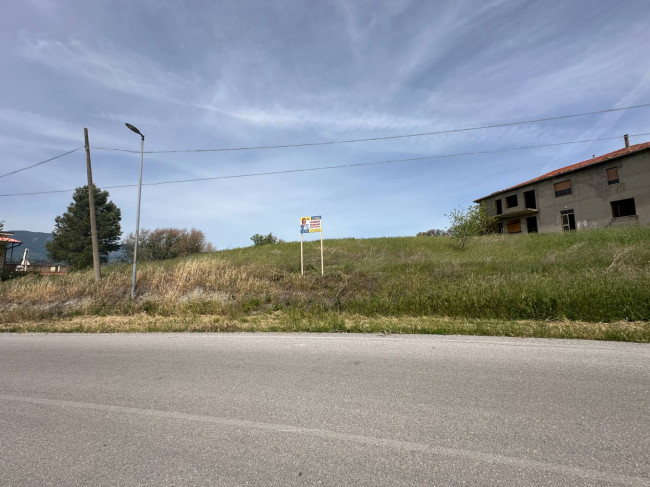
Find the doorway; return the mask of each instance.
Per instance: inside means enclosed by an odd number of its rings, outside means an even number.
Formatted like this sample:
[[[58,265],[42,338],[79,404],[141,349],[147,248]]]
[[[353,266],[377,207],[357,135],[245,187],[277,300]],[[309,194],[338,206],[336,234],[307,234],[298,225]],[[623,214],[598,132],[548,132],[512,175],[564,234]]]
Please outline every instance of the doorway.
[[[563,231],[568,231],[575,230],[576,228],[574,212],[571,208],[571,210],[565,210],[561,212],[562,220],[562,227]]]
[[[533,216],[531,217],[526,218],[527,229],[528,233],[538,233],[537,218],[536,216]]]

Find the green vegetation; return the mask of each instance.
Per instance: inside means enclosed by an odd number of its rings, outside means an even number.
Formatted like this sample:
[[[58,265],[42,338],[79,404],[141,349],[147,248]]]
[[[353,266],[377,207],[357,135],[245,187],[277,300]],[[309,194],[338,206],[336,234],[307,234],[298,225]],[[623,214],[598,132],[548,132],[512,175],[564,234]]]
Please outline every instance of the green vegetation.
[[[69,263],[73,269],[85,269],[93,266],[91,231],[88,186],[77,187],[73,195],[73,201],[63,215],[56,217],[53,239],[45,244],[47,250],[51,259],[55,261],[63,261]],[[121,233],[121,212],[113,202],[108,200],[109,193],[94,186],[93,190],[95,209],[97,233],[100,260],[104,263],[108,261],[108,254],[120,248],[119,240]]]
[[[430,230],[422,232],[418,232],[416,236],[419,237],[427,236],[434,237],[448,236],[449,235],[448,230],[438,229],[430,229]]]
[[[450,237],[425,237],[329,240],[325,242],[325,276],[320,276],[319,242],[305,243],[305,278],[300,277],[299,243],[257,246],[144,264],[139,267],[136,302],[129,300],[130,267],[122,264],[104,267],[104,280],[94,283],[92,272],[76,272],[59,278],[32,276],[0,284],[0,330],[87,331],[168,331],[197,330],[339,331],[395,333],[431,333],[553,337],[650,341],[650,227],[632,227],[555,234],[489,235],[476,237],[461,251]]]
[[[458,209],[452,211],[448,216],[450,224],[448,235],[455,239],[461,249],[464,249],[471,238],[481,235],[485,235],[492,234],[497,232],[497,222],[495,218],[489,216],[483,203],[475,205],[472,205],[465,211]]]
[[[256,247],[257,246],[279,243],[279,239],[271,233],[267,235],[255,234],[250,238]]]
[[[138,250],[138,262],[164,260],[205,252],[215,252],[213,246],[207,241],[203,232],[194,228],[190,230],[173,228],[160,228],[153,230],[146,229],[139,231]],[[134,233],[130,233],[122,243],[123,252],[122,260],[126,262],[132,262],[135,245],[135,238]]]

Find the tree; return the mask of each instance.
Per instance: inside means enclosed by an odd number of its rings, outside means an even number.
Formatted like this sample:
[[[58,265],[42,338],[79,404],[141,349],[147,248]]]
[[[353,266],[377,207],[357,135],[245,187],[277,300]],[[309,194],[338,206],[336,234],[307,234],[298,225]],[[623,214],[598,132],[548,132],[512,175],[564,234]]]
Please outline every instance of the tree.
[[[279,242],[279,239],[271,233],[267,235],[255,234],[251,238],[255,246],[270,244],[275,244]]]
[[[207,242],[205,236],[202,231],[193,228],[189,232],[185,229],[169,228],[159,228],[152,231],[145,229],[140,231],[140,237],[138,243],[138,261],[155,261],[169,259],[198,253],[211,252],[215,250],[211,243]],[[121,244],[124,251],[123,260],[132,262],[135,243],[134,233],[130,233]]]
[[[434,237],[443,236],[448,236],[448,232],[447,230],[437,229],[431,229],[425,232],[419,232],[415,235],[419,237],[426,236],[430,236]]]
[[[480,204],[471,206],[465,211],[458,209],[453,210],[451,214],[447,215],[450,220],[450,227],[448,231],[449,235],[457,240],[461,249],[464,249],[467,243],[472,237],[496,232],[496,219],[488,215],[484,205]]]
[[[74,269],[84,269],[93,266],[88,190],[88,186],[77,187],[73,195],[73,201],[68,207],[65,213],[55,218],[55,227],[52,240],[47,242],[46,247],[50,258],[57,261],[65,261]],[[99,253],[101,262],[107,262],[109,253],[120,248],[119,241],[121,233],[120,223],[121,219],[121,212],[113,202],[108,200],[109,193],[94,186],[94,196]]]

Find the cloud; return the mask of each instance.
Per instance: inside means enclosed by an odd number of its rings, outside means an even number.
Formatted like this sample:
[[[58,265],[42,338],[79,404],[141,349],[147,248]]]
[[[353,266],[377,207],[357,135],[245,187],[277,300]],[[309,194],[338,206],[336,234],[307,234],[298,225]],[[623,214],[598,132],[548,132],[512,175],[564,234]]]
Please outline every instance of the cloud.
[[[40,137],[46,137],[73,142],[76,145],[83,145],[83,131],[81,133],[78,125],[66,122],[62,120],[34,113],[4,108],[0,108],[0,123],[5,126],[22,133],[36,134]]]
[[[320,110],[312,110],[300,107],[293,108],[277,106],[272,108],[247,107],[231,111],[229,115],[250,123],[261,126],[288,127],[302,127],[306,124],[326,127],[330,130],[377,130],[413,128],[417,127],[421,128],[430,127],[428,121],[411,117],[392,114],[388,112],[372,112],[348,111],[336,108]]]
[[[94,84],[107,89],[159,101],[186,104],[184,100],[192,94],[198,81],[191,76],[167,70],[150,58],[128,49],[117,49],[110,44],[106,44],[101,47],[93,47],[76,40],[67,42],[42,39],[25,40],[20,54],[28,60],[45,65],[54,70],[72,77],[82,76]]]

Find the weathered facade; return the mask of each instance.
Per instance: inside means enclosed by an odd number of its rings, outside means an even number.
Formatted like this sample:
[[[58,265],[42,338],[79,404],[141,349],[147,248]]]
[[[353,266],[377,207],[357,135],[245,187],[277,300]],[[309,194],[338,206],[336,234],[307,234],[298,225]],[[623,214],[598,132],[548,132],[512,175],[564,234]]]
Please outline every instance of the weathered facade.
[[[650,225],[650,142],[632,146],[553,171],[534,179],[476,200],[475,202],[484,204],[488,213],[497,218],[500,230],[505,233],[515,233],[554,232],[632,224]]]

